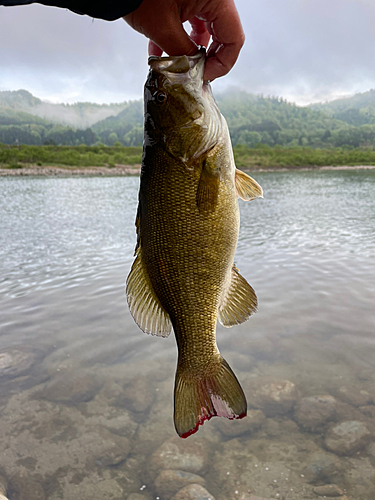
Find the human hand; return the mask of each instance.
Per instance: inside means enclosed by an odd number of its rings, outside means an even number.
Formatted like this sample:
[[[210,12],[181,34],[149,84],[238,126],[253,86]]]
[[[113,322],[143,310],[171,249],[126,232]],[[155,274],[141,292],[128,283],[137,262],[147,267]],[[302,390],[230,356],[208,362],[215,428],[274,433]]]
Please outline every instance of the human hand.
[[[211,36],[213,40],[207,51],[207,59],[203,79],[211,81],[229,72],[235,63],[245,40],[243,29],[233,0],[143,0],[140,6],[134,11],[123,18],[134,29],[149,38],[149,54],[159,56],[164,52],[171,56],[186,55],[195,55],[198,44],[207,47]],[[189,36],[181,24],[188,20],[193,28]]]

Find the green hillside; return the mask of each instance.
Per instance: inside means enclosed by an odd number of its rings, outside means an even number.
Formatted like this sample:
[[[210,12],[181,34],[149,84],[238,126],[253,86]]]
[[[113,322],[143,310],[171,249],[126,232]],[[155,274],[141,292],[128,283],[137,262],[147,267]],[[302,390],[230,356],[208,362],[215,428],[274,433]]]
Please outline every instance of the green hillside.
[[[236,90],[215,96],[220,109],[227,120],[233,145],[256,147],[260,145],[285,147],[332,148],[341,147],[348,148],[375,147],[375,94],[374,90],[345,99],[303,107],[288,102],[282,98],[258,96]],[[141,100],[108,105],[101,105],[90,103],[79,103],[71,105],[45,103],[24,90],[13,92],[0,92],[0,142],[5,144],[52,145],[74,146],[84,144],[88,146],[103,144],[107,146],[141,146],[143,139],[143,105]],[[91,127],[72,126],[75,120],[79,123],[92,123]],[[41,117],[41,113],[52,114],[54,120]]]
[[[322,111],[333,118],[344,121],[350,125],[357,127],[367,124],[375,124],[375,90],[371,88],[368,92],[360,93],[348,98],[344,98],[325,103],[321,103],[310,105],[310,109]]]

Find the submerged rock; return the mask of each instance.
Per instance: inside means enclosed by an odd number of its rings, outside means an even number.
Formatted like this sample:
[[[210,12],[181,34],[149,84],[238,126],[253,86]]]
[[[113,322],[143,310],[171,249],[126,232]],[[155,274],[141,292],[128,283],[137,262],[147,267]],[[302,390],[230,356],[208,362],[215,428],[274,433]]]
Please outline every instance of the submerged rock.
[[[352,405],[357,407],[370,404],[374,401],[370,393],[364,390],[357,386],[353,385],[347,385],[345,386],[341,386],[338,391],[337,396],[341,398],[344,401]]]
[[[189,484],[194,484],[205,485],[205,480],[201,476],[188,472],[180,470],[175,470],[163,470],[155,480],[155,489],[158,495],[160,495],[164,500],[168,500],[181,489]]]
[[[207,464],[207,459],[209,448],[209,444],[205,439],[195,440],[197,439],[184,440],[178,437],[173,437],[162,444],[153,454],[150,460],[150,473],[156,475],[160,471],[164,469],[176,469],[194,473],[198,473],[204,470]]]
[[[121,436],[115,436],[106,429],[98,429],[97,450],[94,451],[95,464],[104,467],[116,465],[125,460],[130,451],[130,444],[128,438]]]
[[[350,455],[358,451],[362,448],[369,442],[370,432],[364,423],[356,421],[345,421],[334,426],[329,429],[325,437],[325,446],[331,451],[339,455]]]
[[[366,406],[362,406],[358,409],[366,416],[372,418],[375,420],[375,405],[367,405]]]
[[[45,500],[46,496],[42,486],[39,482],[28,473],[22,470],[11,477],[9,487],[9,491],[11,498],[15,498],[18,500]]]
[[[321,428],[325,424],[335,419],[337,403],[336,399],[330,395],[322,395],[320,396],[304,397],[299,402],[296,408],[295,415],[296,420],[300,426],[309,430],[313,430]]]
[[[127,498],[127,500],[149,500],[150,497],[142,494],[136,493],[131,493]]]
[[[127,500],[149,500],[150,498],[150,496],[148,495],[143,495],[140,493],[132,493],[128,496]]]
[[[100,389],[100,385],[97,379],[91,375],[76,376],[73,374],[64,374],[48,382],[41,393],[42,398],[52,402],[71,403],[78,403],[87,402],[94,398],[96,394]]]
[[[298,392],[294,383],[288,380],[280,379],[272,379],[266,380],[262,378],[260,379],[256,379],[246,385],[246,393],[249,395],[248,400],[248,408],[254,408],[261,409],[265,415],[271,417],[277,415],[284,415],[290,413],[293,409],[296,403],[298,396]]]
[[[359,460],[357,456],[356,458],[348,458],[346,463],[345,480],[346,494],[355,500],[374,500],[375,484],[375,468],[372,462],[371,458],[361,457]]]
[[[198,484],[190,484],[180,490],[177,494],[173,496],[172,500],[216,500],[205,488]]]
[[[312,484],[322,484],[334,482],[342,479],[343,475],[343,469],[344,467],[340,460],[333,454],[323,451],[319,451],[311,454],[306,461],[306,465],[302,470],[307,481]]]
[[[313,488],[314,494],[315,492],[318,496],[329,497],[339,497],[343,495],[344,495],[344,493],[337,485],[333,484],[328,484],[326,485],[318,486]]]
[[[139,377],[134,377],[124,390],[123,397],[123,405],[127,408],[136,413],[145,412],[149,410],[154,401],[155,397],[155,388],[152,382],[147,378],[143,376],[137,376]]]
[[[45,354],[39,350],[26,350],[26,348],[22,346],[18,346],[0,350],[0,379],[13,378],[28,374],[31,369],[36,363],[40,363]]]

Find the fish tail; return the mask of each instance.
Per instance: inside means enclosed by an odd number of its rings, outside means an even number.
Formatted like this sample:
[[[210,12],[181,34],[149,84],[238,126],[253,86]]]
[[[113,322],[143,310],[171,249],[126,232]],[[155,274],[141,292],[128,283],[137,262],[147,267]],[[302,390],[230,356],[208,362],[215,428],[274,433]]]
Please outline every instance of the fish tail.
[[[199,376],[184,368],[179,363],[176,374],[174,397],[174,421],[176,430],[180,437],[186,438],[198,431],[199,426],[214,416],[219,416],[231,419],[241,419],[247,415],[247,402],[243,391],[236,377],[225,359],[220,356],[219,363],[216,362],[214,366],[208,365],[206,372]]]

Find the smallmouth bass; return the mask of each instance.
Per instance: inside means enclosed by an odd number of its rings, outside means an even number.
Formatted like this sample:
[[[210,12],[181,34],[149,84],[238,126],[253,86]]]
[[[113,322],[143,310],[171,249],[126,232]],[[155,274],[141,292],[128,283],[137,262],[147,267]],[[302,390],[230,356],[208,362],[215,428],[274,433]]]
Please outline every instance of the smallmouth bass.
[[[177,433],[182,437],[187,437],[197,431],[200,425],[214,416],[223,416],[231,419],[244,417],[247,412],[246,398],[238,381],[228,364],[220,355],[216,342],[216,326],[217,318],[226,328],[241,323],[257,310],[257,295],[233,264],[239,229],[239,211],[237,197],[248,200],[263,196],[262,189],[250,176],[236,169],[227,125],[214,100],[209,83],[202,80],[206,53],[202,48],[195,56],[167,57],[149,57],[150,68],[144,91],[145,113],[145,129],[138,211],[136,220],[137,240],[134,262],[127,280],[127,295],[130,312],[140,328],[147,333],[167,338],[173,326],[178,348],[178,358],[174,395],[174,422]]]

